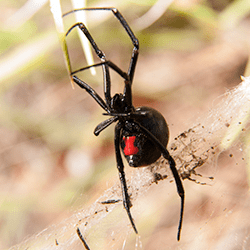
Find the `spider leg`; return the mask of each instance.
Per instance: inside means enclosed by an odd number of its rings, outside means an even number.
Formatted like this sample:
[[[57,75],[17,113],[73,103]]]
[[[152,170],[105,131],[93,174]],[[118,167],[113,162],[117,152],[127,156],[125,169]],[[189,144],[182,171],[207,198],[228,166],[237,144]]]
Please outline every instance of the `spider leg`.
[[[176,164],[174,160],[167,150],[164,150],[167,152],[163,152],[163,157],[168,160],[169,164],[170,164],[170,168],[173,174],[176,184],[178,193],[181,199],[181,203],[180,218],[178,229],[177,239],[178,241],[180,240],[180,236],[181,232],[183,219],[184,207],[184,203],[185,197],[184,190],[181,179],[180,178],[178,172],[176,168]]]
[[[110,111],[108,107],[101,97],[97,94],[95,90],[91,88],[91,87],[76,76],[73,76],[72,78],[75,83],[80,87],[86,90],[95,100],[103,109],[109,113]]]
[[[116,72],[123,78],[125,79],[124,95],[125,99],[126,105],[128,108],[128,110],[130,110],[132,106],[132,96],[131,83],[129,75],[125,72],[123,71],[116,65],[112,62],[110,61],[107,61],[99,63],[96,64],[81,68],[75,71],[71,72],[71,75],[73,75],[81,71],[88,69],[92,67],[103,66],[103,71],[104,77],[106,74],[106,77],[104,79],[104,93],[111,93],[110,92],[110,78],[109,71],[107,66],[108,66]],[[107,103],[110,97],[111,99],[110,95],[108,96],[105,94],[106,99]],[[109,102],[109,106],[110,108],[110,104]]]
[[[116,157],[118,172],[119,170],[119,177],[121,182],[121,186],[123,198],[123,204],[128,216],[132,226],[136,234],[138,234],[138,232],[134,223],[132,216],[130,212],[130,207],[132,206],[128,192],[125,176],[124,170],[124,166],[122,161],[120,149],[120,137],[121,131],[124,125],[122,124],[124,123],[119,122],[115,127],[115,140],[114,138],[115,148]]]
[[[77,9],[70,12],[64,14],[63,17],[69,14],[77,11],[100,10],[107,11],[111,11],[120,22],[125,30],[129,36],[134,46],[129,66],[128,73],[123,72],[118,66],[111,62],[102,64],[103,69],[104,81],[104,93],[106,102],[108,107],[111,108],[111,88],[109,68],[110,67],[123,77],[125,81],[124,93],[125,101],[128,107],[128,111],[132,109],[132,94],[131,87],[134,75],[136,65],[139,53],[139,42],[135,35],[122,15],[116,8],[87,8],[83,9]],[[99,49],[93,38],[83,23],[76,23],[67,31],[66,36],[75,28],[78,27],[84,34],[89,41],[95,51],[95,52],[102,62],[106,62],[106,57],[104,53]],[[81,69],[76,71],[78,72],[86,68]]]
[[[135,122],[142,130],[151,140],[161,151],[164,158],[168,160],[170,167],[171,170],[175,180],[177,188],[177,191],[181,199],[181,204],[180,217],[178,229],[177,239],[179,242],[181,232],[183,219],[184,207],[185,194],[182,182],[176,168],[176,164],[174,160],[171,156],[168,151],[156,137],[149,131],[144,127],[138,123],[136,122]]]
[[[125,80],[124,83],[125,83],[123,96],[124,96],[127,109],[128,113],[129,112],[133,109],[132,102],[132,91],[131,86],[132,82],[130,78],[130,75],[125,72],[124,72],[116,65],[112,62],[110,61],[106,61],[107,65],[119,74]]]
[[[134,76],[136,64],[138,59],[139,51],[139,43],[138,46],[133,48],[132,56],[131,57],[130,64],[128,72],[128,75],[130,76],[130,80],[132,84]]]
[[[69,34],[73,29],[78,27],[83,33],[89,41],[91,45],[95,51],[96,55],[99,57],[102,62],[105,62],[106,61],[106,57],[104,53],[99,49],[93,38],[89,32],[84,24],[80,22],[79,22],[68,28],[70,29],[66,32],[65,36],[68,36]],[[110,77],[109,68],[107,64],[101,64],[103,69],[104,83],[104,93],[106,102],[108,107],[110,107],[111,99],[111,90]],[[77,72],[81,71],[82,70],[77,70]],[[71,71],[71,75],[73,74]]]
[[[110,118],[106,120],[105,120],[96,126],[95,131],[94,129],[94,133],[97,137],[101,131],[102,131],[114,122],[115,122],[119,119],[117,118],[119,117],[115,116]]]
[[[76,23],[68,29],[68,30],[65,35],[66,36],[70,35],[69,34],[73,29],[78,27],[83,33],[89,41],[95,51],[97,55],[100,59],[105,59],[105,55],[104,54],[98,47],[93,38],[89,32],[84,24],[80,22],[79,22],[77,23]]]
[[[96,67],[101,66],[105,64],[106,64],[116,72],[123,78],[126,80],[129,80],[129,77],[127,73],[123,71],[116,65],[111,61],[107,60],[108,61],[98,63],[84,67],[79,69],[72,72],[71,71],[71,75],[73,75],[77,73],[88,69],[92,67]]]
[[[139,51],[139,41],[134,34],[127,22],[119,11],[115,8],[107,8],[102,10],[111,10],[118,20],[119,20],[123,27],[126,31],[130,38],[134,46],[130,62],[130,65],[128,70],[128,74],[130,78],[131,83],[132,85],[135,69],[138,57]]]
[[[128,74],[132,83],[134,75],[136,65],[138,57],[139,51],[139,42],[127,22],[119,11],[115,8],[104,8],[100,7],[102,8],[88,8],[78,9],[68,12],[63,15],[63,17],[69,14],[79,11],[92,11],[98,10],[107,11],[111,11],[120,22],[123,27],[129,36],[132,42],[134,47],[133,50],[130,62],[130,65],[128,70]]]

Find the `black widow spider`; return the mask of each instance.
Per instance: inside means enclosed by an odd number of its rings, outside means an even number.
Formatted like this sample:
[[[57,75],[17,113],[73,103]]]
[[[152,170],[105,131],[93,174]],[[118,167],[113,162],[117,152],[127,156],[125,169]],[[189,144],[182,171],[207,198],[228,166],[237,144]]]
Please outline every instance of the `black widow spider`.
[[[111,117],[102,122],[95,128],[94,133],[97,136],[102,131],[114,122],[118,122],[115,127],[115,136],[114,141],[116,158],[123,198],[123,204],[135,233],[138,233],[131,214],[130,209],[132,206],[128,192],[120,149],[120,147],[130,167],[140,167],[149,165],[155,162],[161,155],[168,161],[176,183],[178,193],[181,199],[180,217],[177,238],[180,241],[180,234],[182,226],[184,206],[184,189],[176,167],[175,161],[171,156],[166,148],[169,137],[169,132],[167,124],[164,118],[159,112],[152,108],[146,107],[141,107],[135,108],[132,104],[132,94],[131,87],[133,80],[139,52],[139,42],[126,21],[119,11],[115,8],[85,8],[83,9],[78,9],[65,13],[63,17],[71,13],[79,11],[94,11],[98,10],[107,11],[111,11],[119,21],[129,36],[134,46],[129,67],[127,73],[122,71],[119,67],[112,62],[106,59],[105,55],[98,47],[93,38],[83,23],[80,22],[73,25],[66,33],[64,38],[75,28],[79,28],[87,38],[101,62],[73,71],[70,70],[71,79],[80,87],[86,90],[105,111],[107,112],[103,114]],[[81,71],[98,66],[102,66],[104,78],[104,93],[105,101],[86,83],[77,77],[75,74]],[[110,68],[120,75],[124,80],[125,85],[123,94],[118,92],[111,98],[111,91]],[[66,57],[69,61],[68,51]]]

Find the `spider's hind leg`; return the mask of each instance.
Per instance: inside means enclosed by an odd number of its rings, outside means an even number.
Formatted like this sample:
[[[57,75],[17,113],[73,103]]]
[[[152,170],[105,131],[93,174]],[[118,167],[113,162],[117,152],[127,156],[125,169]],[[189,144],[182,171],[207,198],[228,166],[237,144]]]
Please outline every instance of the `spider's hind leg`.
[[[177,189],[178,195],[180,196],[181,200],[180,218],[179,223],[177,236],[177,240],[179,241],[181,232],[183,219],[184,209],[185,194],[183,185],[177,170],[176,168],[176,164],[174,160],[168,151],[156,137],[148,130],[143,126],[141,124],[137,123],[137,124],[145,134],[159,149],[161,152],[163,157],[168,160],[170,167],[171,170],[174,177]]]

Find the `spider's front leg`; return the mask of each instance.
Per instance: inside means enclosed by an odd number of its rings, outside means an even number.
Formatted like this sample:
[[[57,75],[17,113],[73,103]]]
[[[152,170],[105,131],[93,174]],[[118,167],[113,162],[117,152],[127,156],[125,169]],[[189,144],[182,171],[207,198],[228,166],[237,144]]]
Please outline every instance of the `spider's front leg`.
[[[132,206],[129,195],[128,196],[128,191],[125,177],[123,161],[122,161],[120,149],[120,139],[121,131],[123,128],[123,124],[124,123],[120,122],[115,126],[115,138],[114,140],[116,157],[118,172],[119,170],[119,177],[121,182],[121,186],[123,198],[123,202],[124,208],[125,208],[132,226],[136,234],[138,234],[138,232],[134,223],[132,216],[130,212],[130,207]]]

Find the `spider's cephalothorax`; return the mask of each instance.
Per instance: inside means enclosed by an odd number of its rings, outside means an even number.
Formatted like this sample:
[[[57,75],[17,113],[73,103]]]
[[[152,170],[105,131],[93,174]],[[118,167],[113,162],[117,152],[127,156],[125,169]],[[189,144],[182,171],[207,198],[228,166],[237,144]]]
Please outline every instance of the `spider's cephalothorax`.
[[[122,71],[116,64],[106,59],[105,55],[98,47],[93,38],[83,23],[75,23],[67,32],[65,37],[75,28],[79,28],[89,41],[91,45],[101,62],[96,64],[79,69],[70,73],[73,81],[88,92],[103,109],[105,115],[110,117],[102,122],[95,128],[94,133],[96,136],[111,124],[117,122],[115,129],[115,136],[114,141],[117,166],[122,190],[124,207],[126,210],[134,231],[138,233],[130,211],[131,206],[132,206],[128,192],[125,176],[124,167],[121,155],[121,149],[130,166],[135,167],[145,166],[154,163],[161,155],[168,161],[176,183],[178,193],[181,199],[181,207],[179,224],[177,238],[179,240],[181,231],[184,207],[184,189],[173,159],[166,148],[169,137],[169,133],[167,124],[163,116],[157,110],[147,107],[140,107],[135,109],[132,104],[132,94],[131,87],[134,75],[139,52],[139,42],[132,31],[124,18],[118,10],[114,8],[88,8],[82,9],[74,10],[63,15],[65,16],[76,11],[94,11],[98,10],[107,11],[111,11],[119,21],[129,36],[134,46],[130,62],[129,68],[127,72]],[[104,100],[86,83],[77,77],[75,73],[94,67],[102,66],[104,78]],[[123,94],[116,94],[111,98],[111,93],[110,68],[117,73],[124,79],[124,89]]]

